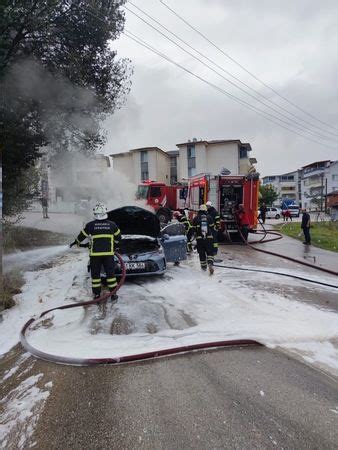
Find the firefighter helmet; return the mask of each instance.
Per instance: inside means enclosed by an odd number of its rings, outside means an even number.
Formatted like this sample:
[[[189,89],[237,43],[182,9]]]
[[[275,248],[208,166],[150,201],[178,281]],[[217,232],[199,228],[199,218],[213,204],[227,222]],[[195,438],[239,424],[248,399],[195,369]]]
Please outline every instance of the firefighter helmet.
[[[107,211],[107,207],[102,203],[97,203],[93,209],[93,211],[95,219],[103,220],[108,218]]]
[[[214,206],[213,205],[211,201],[207,201],[206,204],[207,208],[208,207]]]
[[[183,215],[179,212],[181,211],[175,211],[173,212],[173,216],[176,220],[177,219]]]
[[[199,211],[203,211],[206,212],[207,211],[207,207],[206,204],[202,204],[201,206],[200,204]]]

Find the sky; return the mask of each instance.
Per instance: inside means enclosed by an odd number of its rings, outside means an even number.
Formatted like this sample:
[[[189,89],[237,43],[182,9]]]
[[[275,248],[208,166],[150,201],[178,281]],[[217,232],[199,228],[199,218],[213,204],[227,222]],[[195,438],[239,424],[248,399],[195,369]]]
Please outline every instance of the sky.
[[[221,0],[163,0],[173,9],[226,53],[279,94],[316,118],[310,117],[264,86],[191,29],[165,7],[160,0],[133,0],[133,3],[211,60],[207,61],[190,49],[180,44],[227,78],[275,110],[270,109],[234,86],[169,41],[127,10],[125,30],[136,35],[184,67],[230,94],[284,121],[269,116],[272,120],[307,137],[300,136],[266,119],[246,105],[240,104],[123,35],[111,45],[118,53],[118,57],[129,58],[133,64],[132,86],[126,102],[113,116],[108,117],[104,125],[107,132],[107,143],[103,152],[110,154],[148,146],[157,146],[166,151],[176,149],[176,144],[194,138],[206,140],[219,139],[239,139],[252,145],[251,156],[257,159],[257,169],[263,176],[291,171],[317,160],[338,159],[338,99],[337,84],[338,62],[338,2],[334,0],[275,0],[239,1]],[[128,2],[126,6],[165,33],[169,34]],[[249,88],[235,80],[231,75],[236,77]],[[212,66],[213,61],[220,67]]]

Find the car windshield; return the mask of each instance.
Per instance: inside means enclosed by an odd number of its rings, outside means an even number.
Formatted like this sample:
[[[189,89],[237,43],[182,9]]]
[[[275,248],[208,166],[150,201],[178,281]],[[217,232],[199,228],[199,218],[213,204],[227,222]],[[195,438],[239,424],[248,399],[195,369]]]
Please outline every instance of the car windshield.
[[[147,199],[149,188],[149,186],[141,185],[139,185],[136,194],[136,198],[139,199]]]
[[[299,208],[300,207],[295,205],[291,205],[287,208],[290,210],[298,210]]]

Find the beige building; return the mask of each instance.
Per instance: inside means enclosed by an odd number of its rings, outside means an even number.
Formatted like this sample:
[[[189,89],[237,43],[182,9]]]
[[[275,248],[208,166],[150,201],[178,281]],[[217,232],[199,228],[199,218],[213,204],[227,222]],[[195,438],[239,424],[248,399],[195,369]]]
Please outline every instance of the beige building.
[[[232,175],[247,174],[255,169],[253,164],[257,162],[255,158],[250,158],[249,153],[252,147],[247,143],[243,143],[239,140],[228,140],[198,141],[195,139],[186,143],[177,144],[178,150],[165,152],[157,147],[147,147],[135,149],[126,152],[110,155],[113,161],[113,169],[125,175],[132,183],[137,184],[145,180],[152,180],[169,184],[175,184],[186,180],[190,177],[199,173],[210,173],[214,175],[220,174],[225,169],[229,170]]]
[[[183,180],[199,173],[210,173],[214,175],[220,174],[225,169],[229,170],[232,175],[245,175],[255,169],[253,165],[257,162],[255,158],[250,158],[248,153],[252,150],[250,144],[241,142],[240,140],[222,140],[200,141],[194,139],[185,143],[177,144],[179,151],[179,180]]]
[[[292,172],[286,173],[279,175],[269,175],[262,178],[262,185],[271,185],[279,195],[278,198],[274,203],[279,206],[286,200],[291,200],[296,203],[300,203],[300,171],[297,170]]]
[[[143,148],[133,149],[128,152],[120,153],[111,155],[113,162],[113,169],[123,174],[133,183],[138,184],[142,181],[147,180],[152,180],[162,182],[169,184],[170,182],[170,155],[157,147],[145,147]]]

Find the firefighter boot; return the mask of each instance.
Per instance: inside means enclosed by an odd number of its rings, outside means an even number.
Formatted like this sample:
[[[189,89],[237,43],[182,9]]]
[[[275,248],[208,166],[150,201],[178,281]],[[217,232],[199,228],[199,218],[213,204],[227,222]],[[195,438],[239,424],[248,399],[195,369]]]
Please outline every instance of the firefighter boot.
[[[214,269],[213,265],[209,265],[208,268],[209,266],[209,274],[212,275],[214,274]]]
[[[116,303],[118,299],[118,295],[114,293],[113,293],[110,298],[112,303]]]

